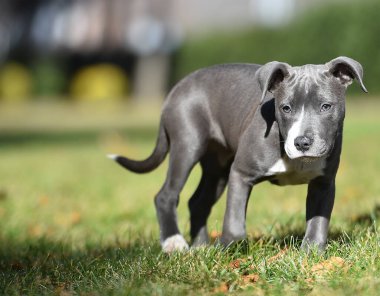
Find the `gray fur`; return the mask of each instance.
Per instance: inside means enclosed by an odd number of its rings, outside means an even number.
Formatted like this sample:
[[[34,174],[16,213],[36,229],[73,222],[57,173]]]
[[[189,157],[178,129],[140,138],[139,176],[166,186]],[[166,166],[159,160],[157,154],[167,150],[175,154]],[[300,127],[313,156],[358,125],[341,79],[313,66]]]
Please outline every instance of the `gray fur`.
[[[335,196],[335,178],[339,163],[342,141],[342,131],[345,112],[345,92],[352,79],[356,78],[364,91],[363,70],[359,63],[347,57],[339,57],[323,65],[307,65],[295,68],[285,63],[273,62],[264,65],[248,64],[233,64],[219,65],[199,70],[186,77],[175,86],[168,96],[163,107],[157,145],[151,157],[143,161],[136,161],[120,156],[116,157],[116,161],[127,169],[137,172],[146,172],[152,170],[162,162],[170,147],[169,167],[166,180],[155,200],[162,244],[165,252],[186,249],[177,224],[176,208],[179,201],[179,195],[193,167],[199,162],[202,168],[202,176],[199,185],[189,202],[192,243],[196,246],[208,243],[207,219],[215,202],[219,199],[228,182],[228,195],[221,242],[225,246],[246,237],[245,218],[248,199],[253,186],[265,180],[277,185],[298,184],[308,184],[306,212],[306,233],[302,246],[306,249],[315,244],[322,250],[326,245],[328,226]]]

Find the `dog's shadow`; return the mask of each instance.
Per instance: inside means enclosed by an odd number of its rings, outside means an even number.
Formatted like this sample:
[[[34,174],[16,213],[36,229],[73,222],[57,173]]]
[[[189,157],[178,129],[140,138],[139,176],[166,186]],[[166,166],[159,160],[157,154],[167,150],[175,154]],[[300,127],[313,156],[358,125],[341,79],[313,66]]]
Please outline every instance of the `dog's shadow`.
[[[304,223],[299,223],[291,220],[287,223],[276,225],[276,229],[267,234],[248,233],[248,239],[239,242],[230,246],[231,252],[237,252],[249,255],[251,248],[250,246],[258,244],[265,246],[286,248],[291,246],[300,249],[305,232],[305,228]],[[328,244],[332,244],[340,246],[347,246],[351,244],[353,239],[360,233],[369,229],[376,231],[376,221],[380,216],[380,204],[376,204],[370,212],[360,214],[351,218],[347,223],[344,229],[332,226],[328,235]],[[215,238],[211,241],[215,244],[218,244],[218,238]]]
[[[0,273],[2,277],[0,281],[0,290],[7,287],[12,282],[23,282],[28,273],[28,281],[25,285],[33,285],[36,281],[41,282],[50,289],[56,289],[62,287],[67,279],[60,274],[68,274],[73,278],[80,277],[83,272],[95,272],[112,267],[113,272],[122,274],[125,278],[129,278],[128,271],[125,267],[141,264],[141,258],[145,258],[143,262],[152,262],[157,264],[166,256],[161,251],[159,243],[153,237],[136,239],[123,242],[116,241],[107,244],[93,243],[83,248],[74,248],[69,242],[53,241],[46,238],[37,239],[31,238],[19,239],[2,235],[0,239]],[[291,221],[276,228],[273,233],[250,235],[246,245],[240,243],[238,251],[239,255],[245,254],[249,255],[258,247],[278,249],[293,246],[299,249],[304,233],[304,224]],[[329,244],[342,245],[350,245],[357,236],[371,228],[376,228],[375,220],[380,217],[380,205],[376,205],[372,211],[358,215],[348,223],[347,231],[343,231],[333,227],[329,233]],[[236,252],[236,248],[231,248],[230,252]],[[57,268],[61,270],[61,273],[56,272]]]

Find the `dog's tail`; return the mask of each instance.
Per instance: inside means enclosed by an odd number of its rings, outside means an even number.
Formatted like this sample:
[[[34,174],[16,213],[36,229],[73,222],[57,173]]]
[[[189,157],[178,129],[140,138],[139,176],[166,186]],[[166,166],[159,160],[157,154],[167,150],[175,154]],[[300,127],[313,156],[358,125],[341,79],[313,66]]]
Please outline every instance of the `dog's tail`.
[[[133,172],[138,173],[146,173],[151,171],[158,167],[162,163],[166,156],[168,152],[169,148],[169,143],[167,135],[164,127],[163,126],[162,121],[160,124],[158,136],[155,148],[151,155],[147,159],[139,161],[133,160],[123,156],[112,154],[106,156],[114,160],[119,164],[125,168]]]

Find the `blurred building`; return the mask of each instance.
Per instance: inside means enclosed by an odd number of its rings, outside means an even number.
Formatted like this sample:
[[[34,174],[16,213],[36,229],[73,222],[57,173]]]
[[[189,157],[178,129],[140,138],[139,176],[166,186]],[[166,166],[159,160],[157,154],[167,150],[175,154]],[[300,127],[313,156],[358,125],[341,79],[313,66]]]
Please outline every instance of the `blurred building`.
[[[122,67],[128,74],[132,81],[134,92],[137,96],[148,96],[154,93],[159,95],[163,92],[168,69],[168,57],[180,44],[182,36],[178,20],[176,20],[174,8],[174,0],[106,0],[57,0],[53,1],[39,0],[1,0],[0,19],[0,60],[10,59],[27,63],[34,59],[54,56],[67,61],[66,66],[70,76],[85,65],[100,62],[114,63]]]
[[[320,1],[284,0],[157,0],[0,0],[0,60],[16,60],[25,64],[48,57],[56,58],[63,62],[66,73],[71,78],[80,68],[97,63],[110,63],[120,66],[128,75],[135,97],[145,97],[162,96],[166,90],[171,54],[179,47],[185,36],[192,36],[216,30],[234,30],[256,25],[277,26],[285,24],[298,13]]]

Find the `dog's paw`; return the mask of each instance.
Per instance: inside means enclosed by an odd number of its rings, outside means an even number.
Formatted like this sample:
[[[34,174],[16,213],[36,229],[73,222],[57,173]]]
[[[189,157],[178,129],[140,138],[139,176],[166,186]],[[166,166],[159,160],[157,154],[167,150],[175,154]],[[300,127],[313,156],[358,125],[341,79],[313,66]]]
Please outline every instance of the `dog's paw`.
[[[308,254],[314,251],[320,254],[321,254],[325,251],[326,247],[326,242],[320,242],[311,240],[308,238],[304,238],[301,245],[301,250],[302,250]]]
[[[177,251],[185,251],[189,249],[189,247],[182,235],[178,234],[171,236],[166,239],[162,242],[162,248],[163,252],[167,253],[171,253]]]

